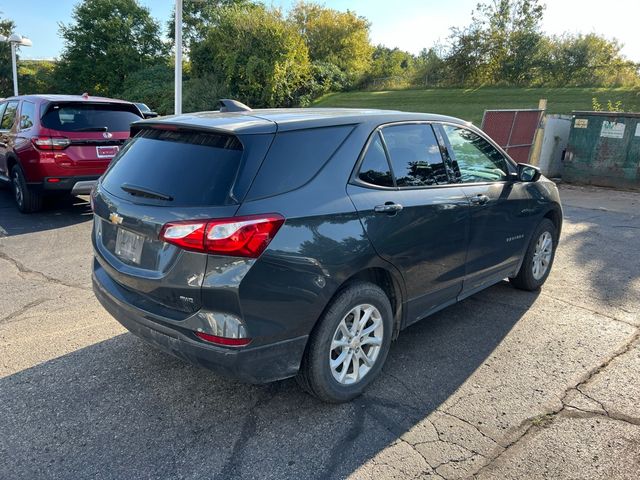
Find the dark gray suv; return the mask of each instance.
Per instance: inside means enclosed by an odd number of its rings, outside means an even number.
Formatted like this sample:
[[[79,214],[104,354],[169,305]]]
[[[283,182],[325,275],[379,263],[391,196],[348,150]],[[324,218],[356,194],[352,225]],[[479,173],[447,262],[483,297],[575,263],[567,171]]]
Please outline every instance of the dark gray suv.
[[[93,192],[95,259],[93,269],[93,288],[102,305],[131,332],[183,359],[256,384],[296,376],[304,389],[328,402],[348,401],[358,395],[380,372],[392,341],[406,326],[508,277],[515,287],[534,291],[545,282],[552,265],[563,218],[557,188],[534,167],[514,163],[496,144],[467,122],[444,116],[393,111],[337,109],[276,109],[197,113],[140,121],[132,125],[132,139],[123,147]]]

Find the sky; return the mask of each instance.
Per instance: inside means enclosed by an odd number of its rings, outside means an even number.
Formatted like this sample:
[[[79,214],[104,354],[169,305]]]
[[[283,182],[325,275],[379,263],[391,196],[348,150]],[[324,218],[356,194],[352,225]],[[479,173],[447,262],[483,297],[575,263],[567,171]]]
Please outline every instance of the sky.
[[[326,0],[318,2],[339,10],[351,9],[371,22],[371,39],[374,44],[381,44],[417,53],[423,48],[432,46],[436,42],[446,40],[450,27],[467,25],[471,19],[471,12],[479,0]],[[640,63],[640,36],[637,32],[640,13],[640,0],[619,0],[612,2],[600,0],[546,0],[547,8],[542,28],[549,34],[574,33],[598,33],[610,38],[616,38],[624,44],[623,54],[631,60]],[[48,59],[58,57],[64,45],[58,34],[58,23],[70,23],[72,9],[78,0],[0,0],[0,16],[12,19],[17,24],[16,33],[29,37],[33,42],[33,47],[22,49],[21,58]],[[171,13],[174,0],[139,0],[161,24],[166,32],[166,24]],[[267,3],[288,10],[296,0],[267,0]]]

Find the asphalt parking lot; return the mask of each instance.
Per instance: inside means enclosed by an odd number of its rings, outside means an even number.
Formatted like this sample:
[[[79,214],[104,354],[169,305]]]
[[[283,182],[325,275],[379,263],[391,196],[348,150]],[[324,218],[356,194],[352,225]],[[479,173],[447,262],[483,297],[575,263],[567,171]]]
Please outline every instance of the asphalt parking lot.
[[[0,479],[74,478],[362,478],[366,479],[407,478],[639,478],[640,454],[640,193],[562,186],[566,220],[554,270],[541,292],[528,294],[501,283],[404,331],[394,344],[380,379],[360,398],[348,405],[327,406],[301,392],[293,380],[262,386],[243,385],[189,365],[155,350],[125,331],[97,304],[90,287],[90,209],[80,200],[60,201],[43,213],[24,217],[13,206],[8,190],[0,192]]]

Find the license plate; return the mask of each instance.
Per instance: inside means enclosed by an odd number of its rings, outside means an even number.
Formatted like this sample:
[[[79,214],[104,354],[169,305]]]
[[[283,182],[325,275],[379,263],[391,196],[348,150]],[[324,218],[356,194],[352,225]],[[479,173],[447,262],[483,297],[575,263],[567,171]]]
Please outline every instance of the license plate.
[[[96,149],[96,153],[98,158],[112,158],[117,154],[119,150],[119,146],[97,146]]]
[[[144,237],[124,229],[119,228],[117,232],[115,253],[124,260],[136,264],[140,264],[141,256],[144,243]]]

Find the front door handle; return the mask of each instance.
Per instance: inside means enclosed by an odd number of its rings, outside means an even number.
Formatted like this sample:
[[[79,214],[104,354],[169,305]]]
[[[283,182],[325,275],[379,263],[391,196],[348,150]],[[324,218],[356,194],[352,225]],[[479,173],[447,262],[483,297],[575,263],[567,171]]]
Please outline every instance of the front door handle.
[[[487,195],[482,194],[478,194],[470,198],[471,203],[475,205],[484,205],[488,203],[490,199]]]
[[[374,211],[378,213],[395,213],[401,211],[404,207],[400,204],[399,204],[392,202],[387,202],[383,205],[378,205],[374,207]]]

